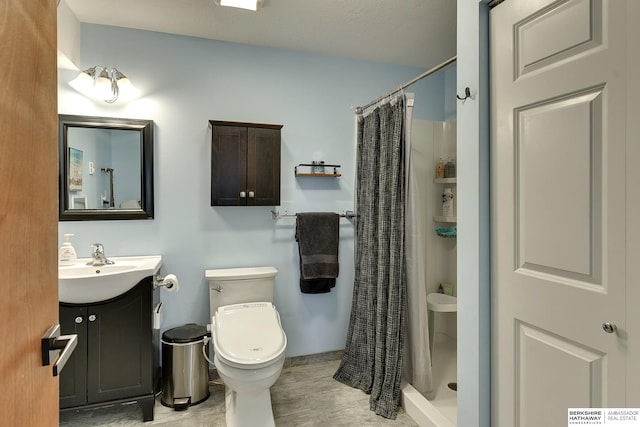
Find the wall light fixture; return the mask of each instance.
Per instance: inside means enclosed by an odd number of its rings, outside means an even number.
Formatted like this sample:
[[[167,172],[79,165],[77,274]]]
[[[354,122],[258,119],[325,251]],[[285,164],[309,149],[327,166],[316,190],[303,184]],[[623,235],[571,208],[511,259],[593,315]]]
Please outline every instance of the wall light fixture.
[[[120,98],[124,100],[129,100],[134,98],[138,95],[138,91],[127,77],[117,69],[99,66],[94,66],[81,72],[76,78],[69,82],[72,87],[84,95],[95,99],[99,99],[109,103],[113,103]]]

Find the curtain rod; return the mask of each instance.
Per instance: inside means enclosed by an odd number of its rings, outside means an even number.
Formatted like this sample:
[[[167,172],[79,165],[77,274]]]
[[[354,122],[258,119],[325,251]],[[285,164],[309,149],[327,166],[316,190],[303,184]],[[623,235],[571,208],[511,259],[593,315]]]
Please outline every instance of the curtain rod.
[[[368,108],[376,104],[386,98],[400,91],[422,79],[436,72],[449,65],[457,60],[456,56],[450,58],[438,65],[421,74],[413,79],[401,85],[397,88],[391,91],[384,95],[379,97],[373,101],[363,106],[359,107],[355,109],[356,114],[361,114]]]

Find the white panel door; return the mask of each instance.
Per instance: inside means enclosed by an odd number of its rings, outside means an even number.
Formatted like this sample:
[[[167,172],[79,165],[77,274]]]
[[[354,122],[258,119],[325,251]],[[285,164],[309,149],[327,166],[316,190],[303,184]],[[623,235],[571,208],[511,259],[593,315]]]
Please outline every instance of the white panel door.
[[[511,427],[567,426],[567,409],[573,407],[626,407],[627,348],[632,336],[632,326],[627,323],[626,230],[627,164],[627,79],[631,76],[627,60],[626,0],[508,0],[491,10],[491,106],[492,326],[492,426]],[[604,323],[617,326],[617,331],[605,332]]]

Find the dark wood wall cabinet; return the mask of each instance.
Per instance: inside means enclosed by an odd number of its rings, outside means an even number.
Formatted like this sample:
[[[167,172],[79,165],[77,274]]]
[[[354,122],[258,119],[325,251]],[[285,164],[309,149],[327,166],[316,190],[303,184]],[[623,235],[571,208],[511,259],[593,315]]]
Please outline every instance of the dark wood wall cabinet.
[[[280,206],[280,170],[281,148],[281,125],[217,121],[210,120],[212,131],[211,174],[211,206]]]
[[[137,402],[142,410],[144,422],[153,420],[153,412],[155,400],[155,392],[159,390],[159,332],[152,329],[152,307],[159,302],[158,290],[153,290],[152,277],[144,279],[128,292],[111,300],[86,305],[59,303],[61,331],[64,334],[78,334],[78,345],[60,375],[60,409],[65,410],[105,406],[120,403]]]

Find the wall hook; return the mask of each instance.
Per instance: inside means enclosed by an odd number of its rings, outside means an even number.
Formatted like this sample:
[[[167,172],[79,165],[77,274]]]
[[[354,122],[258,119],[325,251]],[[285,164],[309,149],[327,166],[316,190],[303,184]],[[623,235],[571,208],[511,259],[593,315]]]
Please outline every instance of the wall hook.
[[[469,98],[471,98],[470,92],[470,88],[469,87],[465,87],[465,96],[463,97],[456,95],[457,99],[460,100],[464,101]]]

